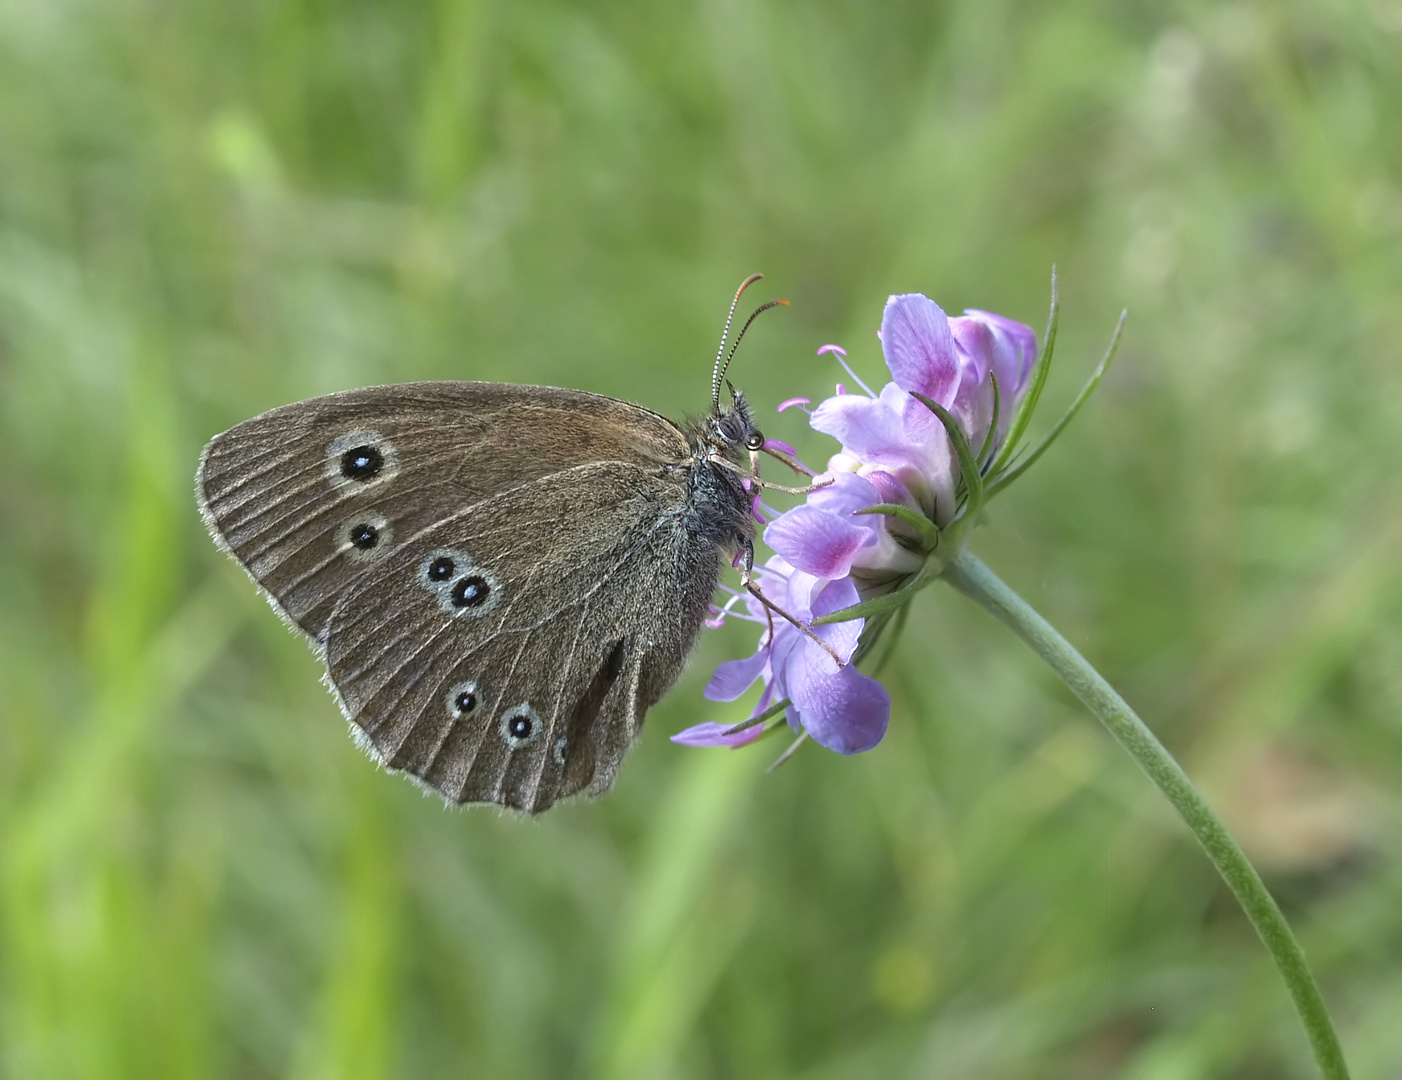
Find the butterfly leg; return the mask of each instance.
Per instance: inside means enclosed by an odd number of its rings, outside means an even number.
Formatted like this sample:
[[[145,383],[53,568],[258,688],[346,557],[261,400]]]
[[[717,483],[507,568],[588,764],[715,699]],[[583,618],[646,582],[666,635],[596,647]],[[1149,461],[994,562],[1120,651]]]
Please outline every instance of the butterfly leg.
[[[756,491],[763,489],[777,491],[788,494],[807,494],[831,485],[834,481],[830,479],[803,487],[795,487],[776,484],[763,480],[760,473],[759,456],[760,451],[750,451],[750,469],[746,478]],[[769,453],[804,475],[813,475],[781,453],[765,448],[763,452]]]
[[[761,603],[766,611],[766,616],[769,621],[769,639],[773,641],[773,628],[771,612],[778,615],[802,632],[826,651],[841,668],[846,664],[829,644],[821,639],[812,628],[771,601],[763,593],[753,574],[753,547],[748,545],[745,552],[744,567],[742,574],[742,586]]]
[[[796,495],[805,495],[830,486],[834,483],[834,479],[827,479],[817,483],[803,487],[794,487],[775,484],[761,479],[756,475],[751,475],[750,480],[758,488]]]
[[[766,443],[757,451],[751,451],[752,472],[758,476],[758,454],[762,452],[767,454],[786,465],[795,472],[810,478],[814,476],[812,472],[791,456],[773,448]]]

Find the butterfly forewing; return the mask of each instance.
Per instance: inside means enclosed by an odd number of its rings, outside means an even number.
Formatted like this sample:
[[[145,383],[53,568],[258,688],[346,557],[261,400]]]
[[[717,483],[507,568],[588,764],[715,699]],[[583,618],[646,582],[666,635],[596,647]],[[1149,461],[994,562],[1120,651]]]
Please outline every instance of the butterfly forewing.
[[[277,610],[318,643],[340,703],[364,747],[390,768],[406,771],[454,802],[489,802],[536,813],[570,793],[608,789],[649,708],[675,679],[702,623],[717,580],[720,554],[749,551],[753,530],[748,496],[733,466],[738,448],[755,434],[742,404],[687,432],[650,410],[609,398],[550,388],[464,382],[408,384],[345,392],[276,409],[218,435],[206,448],[196,477],[200,510],[215,537],[261,586]]]
[[[480,501],[413,536],[348,586],[331,615],[325,637],[325,662],[343,708],[377,759],[418,777],[453,802],[486,801],[534,812],[577,790],[606,790],[649,708],[679,669],[697,632],[717,576],[716,546],[689,528],[685,469],[605,461],[566,469]]]
[[[388,560],[397,546],[424,529],[492,495],[584,463],[613,460],[652,466],[685,460],[687,440],[672,422],[639,406],[576,391],[486,383],[442,382],[398,385],[343,392],[272,410],[222,433],[207,446],[196,478],[200,508],[212,532],[269,595],[278,610],[314,639],[320,639],[337,600],[353,580]]]

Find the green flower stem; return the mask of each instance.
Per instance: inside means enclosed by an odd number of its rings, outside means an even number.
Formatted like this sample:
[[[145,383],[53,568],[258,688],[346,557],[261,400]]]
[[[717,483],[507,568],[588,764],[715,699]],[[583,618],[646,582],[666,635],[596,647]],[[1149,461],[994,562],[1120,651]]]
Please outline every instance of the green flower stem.
[[[1171,802],[1230,888],[1279,969],[1305,1029],[1322,1076],[1329,1080],[1347,1080],[1348,1072],[1339,1040],[1318,986],[1296,938],[1262,880],[1215,812],[1154,734],[1097,671],[1057,631],[970,552],[962,551],[949,562],[943,576],[955,589],[982,605],[1029,645],[1097,717]]]

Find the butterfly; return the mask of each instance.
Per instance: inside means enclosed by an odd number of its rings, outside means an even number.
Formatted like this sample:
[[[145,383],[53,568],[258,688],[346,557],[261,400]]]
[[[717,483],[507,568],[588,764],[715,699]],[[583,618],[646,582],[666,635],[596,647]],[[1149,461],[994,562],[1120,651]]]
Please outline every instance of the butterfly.
[[[489,803],[533,814],[572,794],[608,790],[647,713],[679,676],[708,612],[722,562],[753,564],[755,455],[765,444],[741,393],[722,381],[743,333],[772,300],[751,314],[722,363],[736,306],[754,274],[735,293],[713,370],[710,415],[683,426],[636,404],[580,391],[485,382],[421,382],[344,391],[273,409],[215,436],[201,455],[196,481],[199,509],[216,543],[242,565],[278,613],[313,642],[326,666],[326,680],[361,747],[384,766],[408,774],[452,803]]]

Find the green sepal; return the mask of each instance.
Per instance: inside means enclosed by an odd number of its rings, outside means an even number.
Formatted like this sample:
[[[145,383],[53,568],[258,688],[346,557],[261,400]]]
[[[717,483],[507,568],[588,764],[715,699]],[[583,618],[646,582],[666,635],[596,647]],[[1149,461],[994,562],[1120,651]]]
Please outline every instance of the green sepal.
[[[899,504],[880,503],[855,511],[855,515],[881,514],[894,517],[913,528],[919,536],[924,553],[932,552],[938,543],[939,535],[938,527],[925,516]]]
[[[872,665],[868,674],[873,678],[878,678],[894,654],[904,628],[911,606],[907,604],[901,607],[889,618],[890,634],[887,646],[881,656]],[[881,629],[885,630],[889,623],[883,622]],[[877,642],[872,642],[872,652]]]
[[[811,738],[806,727],[782,754],[767,768],[766,773],[772,773],[794,756],[799,747]]]
[[[888,612],[867,620],[862,630],[857,647],[849,661],[853,665],[861,665],[874,651],[883,637],[884,633],[898,613],[908,610],[908,606],[898,609],[897,613]]]
[[[909,581],[888,593],[858,603],[812,620],[810,626],[817,626],[833,624],[860,618],[870,618],[888,612],[893,612],[911,599],[911,594],[925,583],[925,567],[914,573]]]
[[[990,370],[989,375],[993,391],[993,406],[991,422],[978,455],[978,462],[983,463],[988,462],[989,452],[997,433],[1000,409],[1000,387],[995,373]]]
[[[960,464],[961,472],[968,498],[968,513],[976,512],[983,501],[983,478],[967,438],[956,420],[943,406],[922,394],[911,391],[912,395],[934,413],[946,429]]]
[[[1027,392],[1019,403],[1014,413],[1007,436],[1000,451],[988,472],[990,477],[995,477],[1004,469],[1026,430],[1045,386],[1053,356],[1059,322],[1059,311],[1056,270],[1053,266],[1051,280],[1051,296],[1049,317],[1042,350],[1033,367]]]
[[[1039,445],[1022,459],[1016,467],[1010,468],[992,482],[988,490],[990,497],[1023,474],[1050,446],[1070,422],[1095,390],[1107,371],[1117,351],[1128,313],[1126,309],[1121,314],[1107,350],[1097,367],[1063,416]]]
[[[790,700],[786,698],[772,706],[759,715],[749,718],[722,733],[726,736],[736,734],[756,725],[764,722],[779,714],[791,704]]]
[[[751,742],[730,749],[738,750],[761,742],[778,732],[790,728],[786,716],[780,716],[767,725],[759,736]]]

